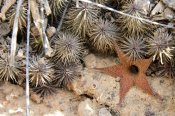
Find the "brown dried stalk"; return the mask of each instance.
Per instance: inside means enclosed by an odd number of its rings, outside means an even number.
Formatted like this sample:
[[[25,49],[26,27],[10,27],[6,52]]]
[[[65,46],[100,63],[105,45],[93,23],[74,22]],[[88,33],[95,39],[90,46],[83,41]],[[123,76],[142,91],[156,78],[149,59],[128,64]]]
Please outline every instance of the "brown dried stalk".
[[[6,18],[5,14],[12,5],[15,4],[16,0],[4,0],[4,4],[2,8],[1,7],[0,19],[4,20],[2,21],[6,20]]]
[[[52,48],[51,48],[47,37],[45,33],[44,18],[45,17],[41,18],[41,17],[43,10],[44,12],[44,7],[41,7],[41,16],[40,14],[37,2],[35,1],[37,0],[32,0],[30,1],[31,5],[31,12],[34,23],[39,32],[41,38],[44,44],[45,51],[45,55],[49,57],[51,57],[51,56],[53,52]],[[47,6],[46,3],[45,3],[42,1],[39,2],[45,6],[46,13],[48,13],[47,16],[49,13],[50,12],[51,14],[50,8],[46,7]],[[44,0],[46,1],[48,0]],[[44,13],[43,14],[44,16]]]
[[[51,11],[48,0],[44,0],[44,6],[46,13],[47,16],[51,14]]]
[[[14,21],[13,29],[11,43],[10,59],[10,63],[12,66],[15,62],[15,57],[16,49],[17,39],[18,25],[19,12],[23,2],[23,0],[19,0],[17,4],[16,13]]]

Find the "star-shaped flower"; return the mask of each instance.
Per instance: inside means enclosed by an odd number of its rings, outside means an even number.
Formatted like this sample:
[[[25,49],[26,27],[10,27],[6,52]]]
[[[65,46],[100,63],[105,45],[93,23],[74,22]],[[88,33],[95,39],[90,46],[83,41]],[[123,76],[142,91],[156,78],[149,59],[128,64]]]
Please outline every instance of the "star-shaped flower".
[[[153,96],[157,97],[161,99],[160,95],[157,93],[153,91],[148,82],[147,77],[145,74],[145,73],[149,66],[152,61],[152,58],[146,59],[137,59],[133,61],[128,58],[122,51],[117,44],[114,44],[115,50],[117,52],[120,62],[121,63],[110,67],[100,68],[95,68],[95,69],[100,71],[101,72],[109,75],[115,77],[119,76],[120,78],[121,76],[120,85],[120,96],[119,105],[121,104],[126,94],[132,86],[136,86],[140,88],[146,92],[147,93]]]

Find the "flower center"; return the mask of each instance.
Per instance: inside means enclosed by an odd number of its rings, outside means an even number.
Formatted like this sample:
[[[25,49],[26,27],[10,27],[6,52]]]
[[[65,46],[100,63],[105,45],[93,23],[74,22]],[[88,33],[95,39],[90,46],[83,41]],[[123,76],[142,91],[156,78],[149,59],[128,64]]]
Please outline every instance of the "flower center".
[[[137,66],[133,65],[131,65],[130,67],[129,65],[129,70],[131,74],[135,74],[135,75],[139,73],[139,68]]]

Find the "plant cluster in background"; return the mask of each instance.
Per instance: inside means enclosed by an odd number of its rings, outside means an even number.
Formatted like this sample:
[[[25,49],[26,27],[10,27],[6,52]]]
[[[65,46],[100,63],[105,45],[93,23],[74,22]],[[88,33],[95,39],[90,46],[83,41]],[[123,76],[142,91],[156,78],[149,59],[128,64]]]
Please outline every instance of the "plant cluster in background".
[[[153,57],[153,61],[150,67],[148,75],[157,74],[161,74],[162,76],[175,77],[175,34],[175,30],[151,24],[147,22],[119,14],[98,7],[81,1],[78,2],[74,0],[47,0],[43,1],[39,0],[31,0],[31,15],[30,56],[29,70],[30,86],[34,91],[43,97],[56,91],[56,88],[68,87],[72,80],[80,77],[83,69],[83,57],[88,54],[84,52],[88,50],[87,49],[95,54],[99,54],[102,56],[114,55],[114,49],[113,42],[116,42],[127,56],[133,61],[137,59],[141,59]],[[11,40],[13,33],[13,29],[15,18],[17,11],[16,11],[19,1],[13,0],[0,0],[0,7],[1,11],[0,16],[0,55],[1,53],[0,62],[0,80],[5,81],[9,81],[16,84],[23,85],[25,84],[25,65],[26,39],[27,2],[24,0],[19,8],[17,42],[17,47],[14,58],[15,62],[11,63],[10,50]],[[155,0],[144,0],[143,2],[138,0],[91,0],[91,1],[102,4],[115,9],[134,16],[160,22],[161,23],[174,25],[175,19],[164,16],[165,7],[163,11],[155,10],[158,3],[166,4],[161,1]],[[173,17],[175,17],[175,8],[167,7],[174,14]],[[161,16],[164,18],[156,18]],[[60,29],[57,28],[61,25]]]

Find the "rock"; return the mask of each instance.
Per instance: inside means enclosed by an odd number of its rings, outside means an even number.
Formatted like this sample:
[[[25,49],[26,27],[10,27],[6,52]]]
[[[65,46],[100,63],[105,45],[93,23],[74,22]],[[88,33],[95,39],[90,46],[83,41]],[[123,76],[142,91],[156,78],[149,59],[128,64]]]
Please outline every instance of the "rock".
[[[3,88],[3,93],[7,96],[5,97],[7,101],[10,101],[23,95],[24,91],[23,92],[23,88],[19,87],[21,86],[10,84],[7,82],[3,85],[4,90]]]
[[[78,80],[73,82],[72,85],[73,86],[72,88],[74,92],[78,95],[86,94],[90,96],[95,99],[98,103],[107,105],[111,107],[116,107],[116,105],[119,101],[119,80],[118,78],[111,77],[111,76],[100,73],[100,72],[93,69],[90,69],[86,68],[82,73],[82,78]],[[116,59],[112,57],[104,58],[98,57],[92,54],[86,56],[85,65],[91,68],[92,67],[105,67],[110,66],[115,64],[115,61]],[[92,62],[93,60],[93,64]]]
[[[110,112],[105,108],[101,108],[99,111],[99,116],[112,116]]]
[[[92,101],[90,99],[86,99],[86,100],[81,102],[78,107],[78,115],[81,116],[97,116],[95,107],[93,105]]]
[[[96,59],[94,54],[91,54],[87,55],[84,59],[84,60],[86,67],[91,68],[97,67],[96,66]]]
[[[49,38],[51,38],[56,32],[56,28],[54,27],[49,27],[48,29],[47,27],[46,33]]]
[[[152,78],[148,78],[148,80],[151,86],[154,90],[160,94],[164,100],[163,102],[160,100],[154,97],[147,94],[143,91],[138,88],[134,87],[132,87],[126,95],[123,102],[121,107],[116,107],[119,102],[119,94],[120,84],[116,78],[103,74],[93,69],[90,69],[86,68],[82,73],[82,78],[79,80],[73,82],[73,90],[76,94],[81,95],[87,95],[91,97],[99,103],[97,104],[108,105],[111,110],[116,112],[116,111],[120,113],[120,116],[135,115],[144,116],[145,114],[166,115],[173,115],[172,111],[173,112],[175,112],[175,109],[173,109],[175,102],[173,102],[171,100],[175,101],[175,95],[174,97],[175,90],[173,88],[173,81],[172,79],[164,78],[160,78],[156,77]],[[86,60],[92,60],[93,58],[94,63],[88,62],[90,61],[85,61],[85,64],[89,66],[90,67],[96,66],[97,67],[106,67],[115,64],[115,58],[110,57],[108,58],[103,58],[90,54]],[[170,101],[172,103],[173,105],[170,105]],[[92,64],[93,66],[90,65]]]
[[[175,10],[175,0],[162,0],[163,2],[164,3],[169,7]]]
[[[78,114],[78,106],[80,103],[80,102],[84,100],[84,97],[78,96],[77,96],[71,92],[64,90],[58,90],[57,93],[54,94],[44,98],[42,103],[39,104],[35,102],[32,101],[30,96],[30,116],[77,116]],[[5,116],[25,116],[26,101],[25,90],[19,86],[8,83],[4,83],[6,84],[0,84],[0,115]],[[8,102],[5,97],[11,94],[12,92],[16,97],[15,98],[11,98]],[[31,92],[30,92],[31,95],[35,94]],[[19,92],[21,94],[14,94]],[[23,90],[22,92],[20,91]]]
[[[35,93],[33,91],[30,97],[31,100],[36,103],[39,104],[43,102],[43,98],[42,98],[38,95]]]
[[[152,88],[162,96],[164,100],[162,101],[151,96],[145,93],[141,90],[135,87],[132,87],[127,94],[121,107],[116,107],[119,100],[119,92],[120,86],[119,79],[103,74],[93,69],[84,68],[86,69],[82,73],[82,78],[77,80],[73,81],[73,89],[74,93],[63,89],[59,89],[56,93],[48,96],[44,98],[42,103],[38,104],[34,102],[30,99],[30,116],[74,116],[118,116],[174,116],[175,108],[175,95],[174,97],[175,92],[174,85],[175,87],[174,79],[167,78],[163,77],[159,78],[157,77],[147,78]],[[24,116],[25,114],[26,101],[25,90],[19,86],[8,83],[4,84],[0,83],[0,114],[10,116],[8,115]],[[88,61],[85,61],[85,64],[92,68],[92,64],[96,67],[103,67],[107,66],[114,65],[116,58],[111,57],[103,58],[92,54],[89,56],[87,56],[86,60],[94,60],[94,64]],[[12,95],[16,97],[9,97],[7,102],[6,97]],[[108,108],[104,107],[108,105]],[[110,113],[108,110],[109,107]],[[76,93],[77,95],[73,94]]]

